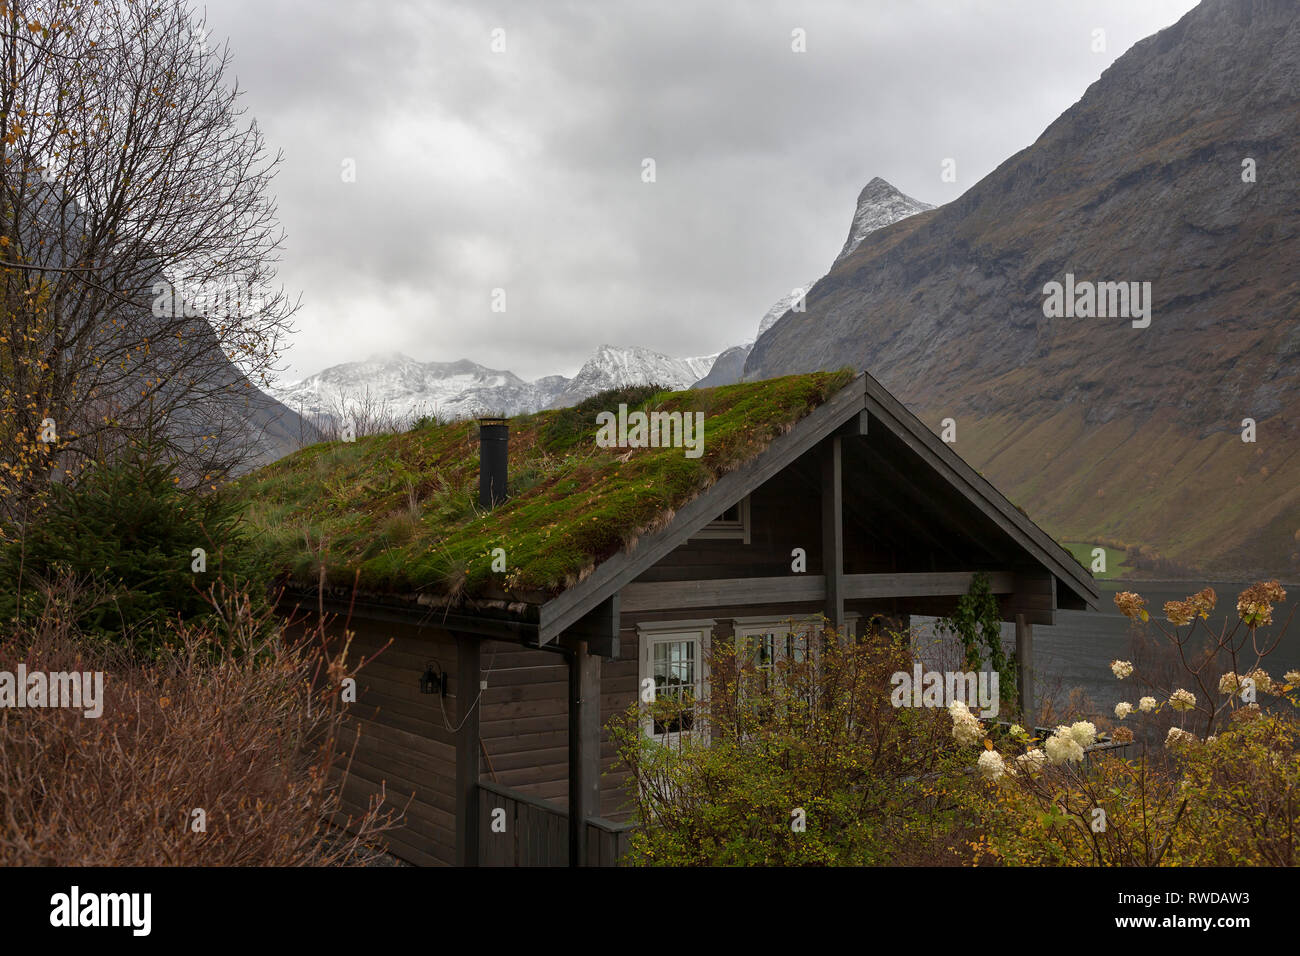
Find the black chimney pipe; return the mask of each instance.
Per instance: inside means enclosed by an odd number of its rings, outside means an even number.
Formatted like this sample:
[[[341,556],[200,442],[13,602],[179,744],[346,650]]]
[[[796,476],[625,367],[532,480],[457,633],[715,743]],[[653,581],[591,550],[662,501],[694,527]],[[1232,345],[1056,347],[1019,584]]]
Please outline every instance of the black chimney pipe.
[[[509,428],[507,418],[479,418],[480,459],[479,503],[482,508],[489,509],[504,501],[507,496],[508,449]]]

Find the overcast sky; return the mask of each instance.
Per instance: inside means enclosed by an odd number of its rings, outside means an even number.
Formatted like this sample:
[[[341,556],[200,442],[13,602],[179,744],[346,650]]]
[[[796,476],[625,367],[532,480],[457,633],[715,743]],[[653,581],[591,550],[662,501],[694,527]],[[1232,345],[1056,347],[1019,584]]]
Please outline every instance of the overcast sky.
[[[304,302],[284,358],[283,383],[371,353],[399,351],[424,361],[466,358],[527,377],[574,372],[597,344],[641,345],[679,356],[710,354],[752,338],[763,312],[796,284],[824,274],[845,240],[858,191],[876,175],[923,202],[948,203],[1037,136],[1134,42],[1178,20],[1195,0],[944,0],[549,2],[346,0],[213,0],[205,5],[214,40],[230,40],[245,105],[286,158],[274,186],[287,239],[280,277]],[[941,181],[941,164],[956,159],[957,183]],[[490,310],[496,288],[505,289],[505,314]],[[645,158],[655,159],[655,183],[641,181]],[[794,30],[804,30],[806,53],[792,50]],[[1096,29],[1104,30],[1105,52],[1093,52]],[[355,182],[343,181],[346,160],[355,161]],[[491,49],[497,29],[504,31],[504,53]]]

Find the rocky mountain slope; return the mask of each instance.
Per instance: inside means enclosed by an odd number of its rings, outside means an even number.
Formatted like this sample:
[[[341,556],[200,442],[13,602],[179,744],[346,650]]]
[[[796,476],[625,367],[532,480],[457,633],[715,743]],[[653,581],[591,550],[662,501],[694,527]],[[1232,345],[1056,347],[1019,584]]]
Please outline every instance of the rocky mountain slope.
[[[1150,567],[1156,553],[1187,573],[1300,575],[1300,217],[1300,5],[1291,0],[1205,0],[1176,24],[1134,45],[1033,143],[950,203],[869,233],[814,286],[804,313],[787,313],[756,343],[745,364],[746,379],[849,364],[869,370],[936,429],[944,416],[957,420],[957,450],[1058,538],[1143,547]],[[1150,283],[1151,322],[1108,308],[1109,317],[1047,317],[1044,290],[1070,274],[1078,282]],[[1257,441],[1242,442],[1243,419],[1254,419]]]
[[[834,263],[839,262],[854,251],[870,233],[905,218],[935,207],[907,196],[880,177],[874,177],[860,193],[846,241]],[[741,380],[744,364],[754,344],[750,342],[726,350],[720,354],[707,375],[697,383],[695,387],[709,387],[734,383]],[[792,292],[778,300],[765,314],[759,322],[756,339],[760,338],[803,297],[806,302],[818,280],[812,279],[792,288]]]

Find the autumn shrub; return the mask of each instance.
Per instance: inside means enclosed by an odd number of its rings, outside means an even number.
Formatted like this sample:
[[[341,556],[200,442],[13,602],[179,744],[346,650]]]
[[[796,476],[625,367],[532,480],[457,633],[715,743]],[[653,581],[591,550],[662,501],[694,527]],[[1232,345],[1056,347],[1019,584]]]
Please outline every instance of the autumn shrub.
[[[630,769],[635,815],[640,825],[632,838],[628,862],[645,865],[840,865],[907,862],[960,863],[968,854],[953,792],[972,783],[971,775],[952,772],[959,761],[942,711],[890,706],[890,676],[912,667],[908,636],[895,634],[869,641],[840,640],[828,629],[819,650],[802,659],[779,660],[770,668],[760,668],[731,641],[715,640],[707,658],[710,691],[706,700],[661,699],[630,708],[613,727],[622,762]],[[687,714],[690,732],[668,736],[653,729],[679,727]]]
[[[1090,720],[1061,724],[1041,739],[1018,727],[999,744],[983,733],[967,734],[971,766],[979,770],[985,786],[961,794],[983,833],[978,862],[1038,865],[1151,866],[1163,865],[1296,865],[1300,820],[1300,671],[1271,676],[1263,664],[1286,633],[1260,634],[1287,593],[1274,581],[1254,584],[1238,595],[1236,619],[1214,630],[1206,623],[1218,600],[1212,588],[1164,605],[1165,622],[1154,622],[1181,667],[1181,675],[1162,667],[1146,673],[1130,661],[1116,660],[1109,665],[1116,679],[1137,685],[1136,700],[1120,702],[1115,709],[1114,741],[1135,740],[1130,724],[1163,720],[1167,731],[1157,751],[1143,743],[1131,753],[1099,748],[1099,730]],[[1144,600],[1131,591],[1116,595],[1115,605],[1139,627],[1153,622]],[[954,732],[975,718],[954,705],[951,714]]]
[[[214,605],[215,624],[177,624],[153,660],[142,660],[119,647],[84,641],[75,618],[59,611],[67,602],[51,600],[38,620],[9,626],[0,643],[0,672],[103,672],[100,716],[87,716],[85,707],[0,707],[0,866],[286,866],[366,863],[377,854],[377,837],[393,823],[393,810],[376,799],[359,818],[343,815],[338,793],[349,762],[339,734],[344,710],[339,687],[357,672],[346,647],[327,648],[320,633],[292,642],[262,618],[245,595],[228,594]],[[225,628],[223,640],[213,640],[212,626]]]

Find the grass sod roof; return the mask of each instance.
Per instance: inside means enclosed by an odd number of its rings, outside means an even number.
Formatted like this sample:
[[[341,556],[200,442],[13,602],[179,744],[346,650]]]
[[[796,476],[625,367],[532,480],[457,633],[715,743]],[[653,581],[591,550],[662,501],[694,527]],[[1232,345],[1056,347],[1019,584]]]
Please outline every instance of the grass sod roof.
[[[644,386],[604,392],[574,407],[517,417],[510,421],[508,500],[489,512],[478,507],[479,446],[475,421],[426,425],[407,432],[313,445],[237,480],[230,491],[244,502],[259,566],[301,585],[350,586],[365,592],[442,597],[447,601],[504,597],[537,603],[579,582],[602,561],[670,522],[676,511],[724,474],[742,466],[854,378],[848,369],[675,393]],[[704,412],[703,455],[692,460],[679,448],[598,448],[596,413],[616,410],[621,402],[631,411]],[[492,552],[505,548],[507,572],[492,572]]]

